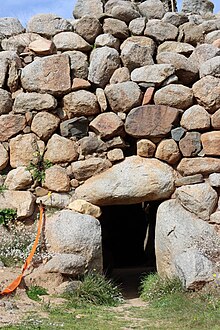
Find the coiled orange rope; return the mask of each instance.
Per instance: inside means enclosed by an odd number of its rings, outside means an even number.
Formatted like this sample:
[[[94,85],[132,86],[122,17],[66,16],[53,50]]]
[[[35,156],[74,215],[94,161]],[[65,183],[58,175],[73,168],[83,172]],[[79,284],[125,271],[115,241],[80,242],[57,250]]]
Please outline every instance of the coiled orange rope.
[[[41,233],[44,217],[44,208],[41,202],[39,206],[40,214],[39,219],[38,228],[35,240],[30,253],[26,260],[24,264],[20,275],[6,288],[1,292],[0,291],[0,296],[6,295],[11,293],[15,291],[20,284],[24,275],[25,270],[27,269],[31,262],[36,250],[39,240]]]

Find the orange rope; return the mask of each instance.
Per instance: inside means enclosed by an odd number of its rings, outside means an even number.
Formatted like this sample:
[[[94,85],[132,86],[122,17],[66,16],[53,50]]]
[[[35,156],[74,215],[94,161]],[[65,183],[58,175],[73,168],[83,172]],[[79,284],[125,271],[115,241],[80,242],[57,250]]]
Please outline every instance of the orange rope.
[[[39,240],[41,233],[43,223],[44,215],[44,209],[42,204],[41,202],[39,206],[40,214],[38,228],[35,240],[30,253],[25,262],[20,275],[6,288],[1,292],[0,291],[0,296],[9,294],[15,291],[20,284],[24,275],[25,270],[27,269],[31,262],[36,250]]]

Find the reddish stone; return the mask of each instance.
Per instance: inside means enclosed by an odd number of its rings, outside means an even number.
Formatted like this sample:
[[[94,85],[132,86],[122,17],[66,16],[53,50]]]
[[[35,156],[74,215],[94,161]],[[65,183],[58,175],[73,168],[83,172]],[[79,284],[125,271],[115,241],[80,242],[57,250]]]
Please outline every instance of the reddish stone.
[[[150,103],[153,97],[153,96],[155,89],[154,87],[148,87],[146,91],[143,98],[142,105],[146,105]]]
[[[220,109],[216,111],[211,117],[211,123],[213,128],[218,130],[219,128],[220,130]]]
[[[196,156],[201,150],[201,145],[200,138],[201,134],[197,132],[189,132],[187,133],[186,133],[185,137],[180,140],[179,145],[180,151],[182,152],[183,156],[187,157]]]
[[[209,155],[220,156],[220,131],[215,131],[211,132],[208,132],[201,135],[201,139],[205,155]]]
[[[122,135],[124,134],[124,124],[122,120],[114,113],[112,112],[108,112],[110,113],[103,113],[97,116],[90,124],[90,128],[98,134],[99,134],[101,138],[107,138],[105,139],[111,138],[115,136]]]
[[[0,142],[6,141],[12,137],[13,136],[17,134],[25,128],[26,120],[25,122],[25,117],[21,115],[16,115],[9,114],[5,115],[1,115],[0,118]]]

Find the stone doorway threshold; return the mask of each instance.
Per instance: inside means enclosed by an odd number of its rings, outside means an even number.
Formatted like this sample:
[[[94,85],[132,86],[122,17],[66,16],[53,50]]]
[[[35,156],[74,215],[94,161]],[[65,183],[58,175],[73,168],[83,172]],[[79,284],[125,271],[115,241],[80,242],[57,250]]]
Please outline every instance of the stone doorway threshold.
[[[112,271],[110,276],[119,287],[121,289],[124,299],[134,299],[139,297],[139,288],[141,280],[144,276],[150,273],[155,272],[155,268],[143,266],[136,266],[138,267],[120,268],[114,268]]]

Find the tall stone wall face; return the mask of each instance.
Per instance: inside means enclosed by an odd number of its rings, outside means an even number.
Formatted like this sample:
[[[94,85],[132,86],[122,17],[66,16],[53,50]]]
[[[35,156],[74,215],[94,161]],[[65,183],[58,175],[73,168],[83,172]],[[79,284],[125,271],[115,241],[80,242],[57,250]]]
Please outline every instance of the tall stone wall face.
[[[145,201],[172,199],[169,205],[162,204],[157,227],[161,228],[161,216],[163,207],[168,210],[174,199],[173,208],[177,208],[176,219],[169,218],[172,223],[185,216],[195,234],[192,241],[184,245],[164,242],[166,237],[173,228],[171,223],[164,237],[160,228],[161,241],[156,246],[158,269],[161,274],[168,275],[177,274],[188,287],[212,280],[212,273],[220,271],[220,204],[219,200],[220,168],[220,16],[212,14],[213,7],[208,0],[201,9],[201,15],[167,12],[162,1],[88,0],[78,0],[73,12],[75,19],[67,20],[52,14],[40,14],[31,18],[25,30],[17,19],[0,18],[0,38],[1,42],[0,67],[0,182],[6,189],[0,196],[0,208],[15,208],[19,219],[24,219],[32,215],[36,204],[41,200],[46,205],[63,209],[71,205],[74,210],[97,217],[100,212],[89,203],[96,205],[129,204]],[[202,233],[194,228],[200,224],[210,233],[210,248],[205,249],[194,242]],[[189,279],[186,270],[190,258],[194,258],[195,277]],[[190,235],[185,227],[180,229],[179,240]],[[188,13],[190,9],[185,1],[184,12]],[[195,270],[206,267],[204,274]],[[169,244],[174,247],[171,256]]]

